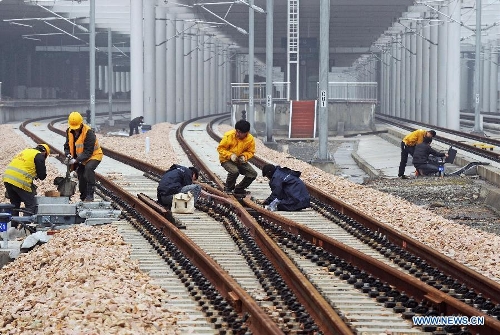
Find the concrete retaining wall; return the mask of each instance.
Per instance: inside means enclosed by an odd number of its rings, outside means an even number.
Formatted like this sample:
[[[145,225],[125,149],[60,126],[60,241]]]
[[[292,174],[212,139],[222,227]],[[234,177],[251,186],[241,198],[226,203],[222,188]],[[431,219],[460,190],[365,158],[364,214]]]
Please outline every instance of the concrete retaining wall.
[[[79,111],[85,118],[85,111],[90,108],[87,100],[40,100],[32,101],[24,100],[26,101],[5,102],[0,104],[0,124],[19,121],[20,122],[30,119],[45,117],[62,116],[66,116],[73,111]],[[117,101],[113,101],[113,112],[125,112],[131,110],[130,100],[121,100]],[[108,112],[109,105],[107,100],[103,101],[96,101],[95,108],[96,113],[104,113]]]

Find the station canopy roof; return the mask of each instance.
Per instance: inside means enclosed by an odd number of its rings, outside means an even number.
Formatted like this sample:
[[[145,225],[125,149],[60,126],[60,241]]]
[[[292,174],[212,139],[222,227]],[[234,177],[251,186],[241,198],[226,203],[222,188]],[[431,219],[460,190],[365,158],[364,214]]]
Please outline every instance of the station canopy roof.
[[[404,29],[409,24],[407,12],[419,14],[425,10],[435,12],[441,4],[462,5],[461,25],[463,44],[474,44],[475,12],[476,14],[475,0],[429,0],[331,0],[330,5],[330,48],[332,53],[352,54],[353,62],[362,53],[378,52],[374,46],[386,41],[396,29]],[[27,40],[37,46],[89,46],[90,0],[0,0],[0,47],[16,40]],[[243,33],[241,29],[248,31],[249,21],[249,0],[174,0],[142,0],[144,4],[151,3],[158,7],[167,7],[169,13],[175,14],[177,20],[185,21],[185,28],[192,26],[194,33],[203,32],[214,35],[214,39],[244,53],[248,51],[248,35]],[[127,49],[130,45],[130,3],[137,0],[95,0],[96,47],[107,47],[107,29],[111,28],[113,36],[113,45]],[[319,30],[320,0],[299,0],[300,42],[306,47],[319,47]],[[498,27],[500,23],[500,0],[482,0],[482,42],[500,38]],[[274,0],[274,47],[276,53],[286,53],[287,21],[288,0]],[[255,34],[255,50],[257,54],[265,53],[266,31],[266,13],[261,13],[259,9],[266,9],[267,0],[254,0]],[[423,25],[438,24],[440,22],[427,20]],[[165,24],[174,24],[173,20],[164,20]]]

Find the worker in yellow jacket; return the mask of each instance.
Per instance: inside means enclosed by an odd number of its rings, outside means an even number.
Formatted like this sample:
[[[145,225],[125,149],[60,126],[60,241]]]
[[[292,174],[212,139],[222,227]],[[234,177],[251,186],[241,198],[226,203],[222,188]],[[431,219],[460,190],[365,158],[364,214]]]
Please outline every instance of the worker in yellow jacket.
[[[36,179],[44,180],[47,175],[45,161],[50,154],[50,147],[46,144],[40,144],[33,148],[29,148],[25,149],[16,155],[6,168],[3,176],[3,180],[7,195],[11,203],[17,209],[12,212],[12,216],[18,216],[21,203],[24,203],[24,210],[27,215],[31,215],[36,214],[36,187],[33,182]]]
[[[405,169],[408,159],[408,153],[413,157],[413,155],[416,145],[422,143],[425,137],[432,138],[436,136],[436,131],[432,130],[417,129],[404,137],[401,143],[401,157],[398,174],[399,178],[405,179],[409,178],[405,174]]]
[[[84,124],[82,115],[75,111],[68,116],[68,128],[66,131],[66,141],[64,145],[64,151],[67,158],[67,162],[71,167],[71,169],[77,172],[80,195],[80,199],[86,202],[90,202],[94,200],[95,179],[95,170],[100,163],[103,157],[103,153],[96,136],[94,132],[88,125]]]
[[[250,123],[245,120],[239,120],[235,125],[235,129],[229,131],[225,133],[217,148],[221,165],[228,173],[224,191],[229,194],[233,193],[237,195],[242,195],[246,194],[246,188],[254,181],[257,176],[257,171],[247,162],[255,155],[255,139],[250,133]],[[245,177],[236,185],[237,178],[240,174]]]

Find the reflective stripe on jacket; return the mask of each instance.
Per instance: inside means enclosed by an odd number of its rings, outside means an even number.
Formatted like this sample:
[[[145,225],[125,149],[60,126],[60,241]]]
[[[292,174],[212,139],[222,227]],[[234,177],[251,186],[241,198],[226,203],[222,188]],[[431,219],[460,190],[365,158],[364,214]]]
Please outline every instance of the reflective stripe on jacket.
[[[84,124],[82,128],[82,132],[75,142],[73,133],[68,129],[67,131],[68,141],[70,153],[73,157],[77,157],[84,152],[84,144],[88,131],[91,131],[91,129],[88,125]],[[95,160],[102,161],[103,153],[101,149],[96,136],[92,155],[86,160],[80,163],[84,165],[90,160]],[[76,152],[73,151],[76,150]]]
[[[7,167],[3,177],[3,181],[10,184],[20,188],[26,191],[31,192],[31,187],[33,180],[36,176],[36,169],[34,161],[36,155],[40,153],[38,150],[31,148],[22,151],[15,157]]]
[[[255,154],[255,141],[253,136],[249,132],[244,139],[241,140],[236,137],[236,130],[234,129],[225,133],[222,139],[217,148],[219,155],[219,159],[221,163],[223,163],[230,160],[232,153],[236,154],[238,157],[242,155],[246,157],[246,161],[250,160]]]

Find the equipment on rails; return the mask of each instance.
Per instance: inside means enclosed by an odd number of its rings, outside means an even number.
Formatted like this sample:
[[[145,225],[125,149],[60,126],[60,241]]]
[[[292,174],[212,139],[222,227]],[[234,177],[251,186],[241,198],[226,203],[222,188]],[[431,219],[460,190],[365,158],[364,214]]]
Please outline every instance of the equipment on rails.
[[[448,157],[435,157],[431,156],[428,160],[438,166],[438,172],[426,176],[438,176],[442,177],[446,175],[447,176],[456,176],[460,175],[477,166],[484,165],[490,165],[486,162],[471,162],[455,171],[450,173],[445,173],[445,163],[453,164],[457,154],[457,150],[452,147],[450,147],[448,151]],[[417,176],[423,176],[417,172],[416,172]]]
[[[69,197],[48,197],[36,196],[37,210],[36,214],[28,213],[21,208],[17,209],[11,204],[0,204],[0,231],[2,234],[3,244],[3,248],[7,248],[9,240],[23,230],[27,240],[30,235],[37,235],[37,240],[31,247],[35,245],[37,241],[46,242],[48,232],[68,228],[75,224],[96,225],[100,225],[110,223],[118,219],[121,214],[121,210],[116,210],[112,207],[111,202],[87,202],[69,203]],[[23,212],[24,216],[14,216],[12,212]]]

